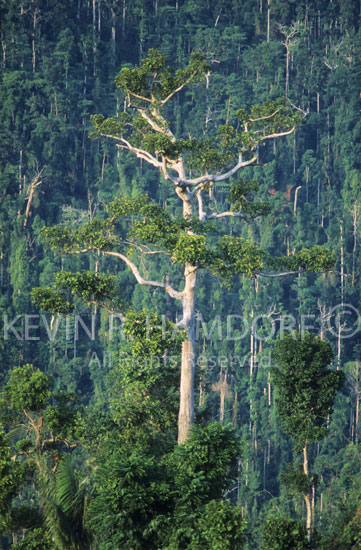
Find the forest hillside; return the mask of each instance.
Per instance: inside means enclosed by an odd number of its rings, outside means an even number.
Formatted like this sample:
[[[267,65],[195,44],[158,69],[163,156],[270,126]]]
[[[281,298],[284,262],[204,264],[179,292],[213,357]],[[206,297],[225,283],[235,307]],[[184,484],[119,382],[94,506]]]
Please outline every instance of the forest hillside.
[[[361,3],[349,0],[0,0],[0,490],[0,547],[6,550],[118,550],[348,550],[361,548],[361,458],[360,435],[361,349]]]

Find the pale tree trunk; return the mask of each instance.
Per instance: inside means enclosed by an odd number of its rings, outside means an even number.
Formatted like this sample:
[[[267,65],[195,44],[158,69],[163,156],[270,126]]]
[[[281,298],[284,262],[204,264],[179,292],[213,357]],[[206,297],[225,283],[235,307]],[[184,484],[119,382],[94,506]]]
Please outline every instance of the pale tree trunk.
[[[183,320],[182,325],[188,330],[187,339],[182,342],[181,365],[180,396],[180,402],[178,420],[178,443],[183,444],[187,439],[189,430],[193,422],[194,414],[194,368],[195,346],[195,296],[196,278],[197,272],[195,267],[188,264],[186,264],[184,273],[185,281],[183,304]]]
[[[270,40],[270,18],[271,4],[271,0],[267,0],[267,44]]]
[[[232,422],[233,426],[237,427],[237,422],[238,404],[238,393],[236,390],[234,393],[233,416],[232,417]]]
[[[357,226],[360,208],[360,205],[357,203],[355,203],[352,213],[353,221],[353,240],[352,261],[352,286],[354,286],[355,280],[355,256],[357,244]]]
[[[297,199],[298,193],[301,188],[301,186],[298,186],[295,191],[294,202],[293,215],[296,216],[297,210]]]
[[[341,219],[340,226],[340,284],[341,300],[341,304],[342,310],[344,303],[344,257],[343,234],[343,223]],[[341,352],[342,326],[340,322],[338,324],[338,330],[337,353],[337,361],[336,370],[339,370],[341,365]]]
[[[183,308],[182,326],[187,330],[187,339],[182,342],[181,364],[180,393],[180,399],[178,419],[178,443],[181,444],[185,442],[194,418],[194,372],[195,350],[195,295],[197,276],[197,267],[186,263],[184,271],[184,281],[185,283],[182,300]],[[183,217],[186,219],[191,218],[193,214],[193,205],[187,192],[179,191],[178,195],[183,202]]]
[[[97,50],[96,29],[96,0],[93,0],[92,6],[93,10],[93,76],[96,76],[96,60]]]
[[[285,96],[288,97],[289,85],[289,61],[290,51],[288,45],[286,45],[286,73],[285,92]]]
[[[306,525],[307,537],[308,541],[311,541],[312,535],[312,510],[310,490],[308,489],[303,495],[305,501],[306,507]],[[309,472],[308,467],[307,444],[303,447],[303,470],[304,474],[308,476]]]
[[[359,392],[357,392],[356,395],[356,402],[355,421],[355,443],[358,444],[358,440],[359,418]]]

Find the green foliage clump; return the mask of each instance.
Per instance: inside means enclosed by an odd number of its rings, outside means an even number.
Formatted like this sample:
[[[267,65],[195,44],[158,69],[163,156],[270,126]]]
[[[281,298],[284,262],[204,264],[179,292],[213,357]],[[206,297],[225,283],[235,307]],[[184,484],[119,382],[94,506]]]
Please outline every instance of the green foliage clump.
[[[150,102],[155,104],[164,102],[167,98],[174,90],[183,85],[186,80],[188,84],[204,79],[204,75],[209,69],[204,56],[196,52],[192,53],[187,68],[174,71],[167,65],[165,57],[157,50],[151,48],[140,66],[132,69],[128,67],[123,68],[115,79],[116,86],[124,91],[135,105],[141,102]]]
[[[265,215],[270,211],[270,206],[267,202],[251,201],[247,194],[258,191],[258,184],[257,180],[249,180],[239,179],[236,183],[232,183],[230,187],[230,195],[231,211],[236,212],[243,212],[247,218],[252,218]]]
[[[240,507],[232,505],[229,500],[213,500],[206,504],[202,514],[198,520],[192,538],[191,548],[195,550],[205,550],[209,548],[213,550],[240,550],[245,539],[245,534],[246,524]]]
[[[196,235],[184,233],[181,233],[177,242],[173,250],[172,258],[179,263],[182,264],[188,263],[194,266],[204,267],[210,264],[211,256],[211,251],[207,248],[206,237],[203,235]]]
[[[310,550],[310,546],[307,540],[305,527],[298,522],[292,519],[283,518],[275,516],[270,516],[262,526],[262,537],[261,550]]]
[[[221,238],[217,244],[218,261],[215,265],[215,272],[218,273],[226,279],[231,279],[235,273],[242,273],[250,277],[255,276],[258,272],[262,271],[268,256],[261,248],[249,241],[241,237],[233,237],[225,235]]]
[[[8,513],[11,500],[15,497],[19,490],[23,475],[22,468],[11,459],[11,449],[2,426],[0,424],[0,528],[2,528],[3,518]]]
[[[165,548],[175,550],[216,548],[220,550],[238,550],[244,538],[245,523],[240,508],[222,500],[222,493],[236,475],[239,446],[233,430],[215,423],[205,427],[193,427],[189,439],[185,444],[165,453],[160,452],[158,457],[145,445],[138,449],[134,446],[127,451],[126,445],[121,446],[114,440],[108,443],[95,474],[96,494],[90,506],[91,524],[103,542],[108,545],[138,548]]]
[[[228,426],[223,426],[215,422],[204,426],[193,426],[190,434],[185,444],[176,448],[174,452],[174,460],[177,465],[175,476],[176,483],[180,490],[179,493],[182,503],[188,506],[195,505],[214,499],[219,499],[228,486],[237,477],[237,459],[241,452],[240,446],[233,429]]]
[[[276,388],[276,403],[283,430],[295,440],[298,450],[308,443],[319,441],[327,432],[327,420],[332,411],[335,395],[342,385],[344,378],[343,372],[327,368],[333,358],[332,348],[328,342],[320,340],[317,336],[306,332],[302,334],[287,335],[277,341],[273,357],[278,367],[272,367],[272,375]]]
[[[316,245],[310,248],[303,248],[292,255],[271,260],[273,266],[279,268],[284,268],[293,271],[297,271],[297,270],[313,272],[331,270],[335,263],[335,253],[322,246]]]
[[[50,287],[34,287],[31,292],[31,296],[34,304],[43,310],[52,312],[54,314],[64,314],[71,313],[74,309],[74,305],[67,300],[65,294],[54,288]]]
[[[184,331],[166,319],[153,312],[145,310],[141,312],[137,312],[130,310],[126,314],[126,319],[123,325],[123,330],[129,341],[133,356],[156,356],[163,355],[166,350],[169,354],[174,353],[179,353],[181,343],[185,337]]]
[[[282,483],[284,483],[287,488],[290,492],[295,494],[300,493],[306,493],[311,488],[315,481],[314,476],[310,476],[305,474],[301,465],[297,465],[287,464],[285,468],[282,471],[280,477]]]
[[[54,287],[39,287],[33,288],[31,294],[34,304],[43,310],[52,312],[54,314],[65,314],[70,313],[75,310],[75,305],[66,299],[68,291],[74,296],[88,303],[103,303],[108,300],[112,300],[116,297],[115,276],[96,273],[84,270],[84,271],[75,273],[63,271],[57,273]]]
[[[61,271],[56,275],[56,286],[61,290],[70,289],[73,294],[85,301],[93,301],[104,300],[113,298],[115,291],[115,276],[96,273],[88,271],[84,271],[76,273]]]
[[[51,227],[46,227],[41,230],[41,236],[46,244],[50,245],[53,250],[65,254],[73,252],[79,252],[85,248],[87,250],[106,250],[112,247],[115,243],[115,239],[110,219],[104,221],[97,218],[91,221],[83,223],[78,229],[72,230],[65,226],[60,225]]]
[[[9,380],[6,385],[5,390],[5,395],[11,409],[20,413],[24,410],[33,411],[38,411],[44,408],[47,404],[49,400],[51,392],[51,377],[45,374],[31,364],[27,364],[20,367],[16,367],[11,371]]]
[[[13,550],[56,550],[51,540],[51,538],[47,530],[43,528],[39,527],[29,531],[23,539],[19,541],[14,543],[12,547]]]

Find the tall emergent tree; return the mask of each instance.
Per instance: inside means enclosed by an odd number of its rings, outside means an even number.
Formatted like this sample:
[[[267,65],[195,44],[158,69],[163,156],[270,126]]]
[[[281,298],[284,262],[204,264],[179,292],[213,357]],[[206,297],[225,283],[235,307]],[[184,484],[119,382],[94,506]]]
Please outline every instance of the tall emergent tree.
[[[343,382],[344,376],[342,372],[328,368],[333,358],[332,348],[328,342],[322,340],[317,336],[306,332],[300,334],[288,335],[277,341],[273,357],[278,365],[272,369],[273,378],[276,388],[276,404],[283,430],[295,441],[295,451],[303,453],[303,472],[298,472],[291,468],[284,474],[284,480],[302,492],[306,506],[306,527],[309,539],[311,538],[312,516],[312,511],[310,491],[313,482],[309,467],[308,451],[310,444],[318,441],[326,435],[328,427],[328,420],[331,413],[336,394]]]
[[[116,86],[124,92],[124,112],[106,119],[101,115],[93,115],[94,135],[106,137],[115,141],[117,147],[133,154],[158,170],[161,177],[172,186],[183,210],[178,218],[157,203],[149,202],[147,197],[140,197],[136,200],[116,199],[108,206],[108,218],[94,220],[73,231],[63,227],[48,228],[44,231],[45,237],[52,247],[63,253],[87,253],[94,250],[122,261],[128,266],[139,284],[162,289],[182,305],[182,317],[178,324],[188,332],[182,347],[178,441],[183,444],[193,421],[195,334],[195,306],[197,271],[205,267],[214,274],[230,281],[235,273],[243,273],[249,276],[265,275],[268,268],[275,277],[280,269],[288,272],[329,269],[333,262],[332,256],[319,247],[301,251],[287,258],[271,258],[256,245],[239,237],[218,234],[214,224],[226,218],[237,217],[247,221],[265,213],[267,206],[261,202],[250,202],[249,193],[257,189],[257,182],[231,179],[242,169],[258,163],[259,147],[267,141],[292,134],[305,114],[294,108],[284,99],[268,102],[262,106],[254,106],[249,113],[242,109],[237,111],[233,122],[221,125],[209,135],[203,134],[201,138],[176,136],[166,118],[170,101],[192,84],[206,78],[210,70],[205,57],[193,52],[186,68],[175,71],[168,66],[162,53],[151,49],[140,66],[133,68],[123,68],[115,79]],[[168,277],[163,281],[148,280],[141,274],[139,254],[149,258],[159,253],[170,254],[173,263],[179,263],[184,269],[183,282],[178,290]],[[213,186],[226,181],[230,181],[228,205],[225,211],[217,212],[210,197]],[[130,232],[124,234],[124,216],[130,221]]]

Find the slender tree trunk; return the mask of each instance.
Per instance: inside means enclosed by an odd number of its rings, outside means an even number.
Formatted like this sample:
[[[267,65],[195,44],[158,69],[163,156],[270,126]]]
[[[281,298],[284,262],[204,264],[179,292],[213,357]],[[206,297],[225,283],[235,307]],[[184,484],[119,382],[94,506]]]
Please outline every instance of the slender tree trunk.
[[[195,306],[196,268],[186,263],[185,270],[185,283],[183,305],[183,324],[188,332],[188,337],[182,344],[181,367],[180,394],[180,402],[178,420],[178,443],[181,444],[185,442],[188,436],[189,430],[193,422],[194,412],[194,367],[195,345],[195,316],[194,318]]]
[[[181,444],[186,441],[190,428],[193,423],[194,413],[194,372],[195,350],[195,295],[197,276],[197,267],[186,263],[184,273],[184,278],[185,284],[183,292],[183,312],[182,325],[187,331],[187,339],[183,341],[182,345],[181,364],[180,391],[180,401],[178,419],[178,443]],[[188,193],[183,191],[179,191],[178,195],[183,202],[183,217],[187,219],[191,218],[193,214],[193,208],[192,201]],[[181,171],[181,177],[185,176],[184,171]]]
[[[359,415],[359,392],[357,392],[356,395],[356,401],[355,420],[355,443],[358,444],[358,433]]]
[[[354,286],[355,280],[355,256],[357,244],[357,225],[359,212],[360,208],[358,204],[356,203],[355,203],[352,214],[353,214],[353,240],[352,261],[352,286]]]
[[[285,92],[285,96],[288,97],[289,85],[289,59],[290,51],[288,46],[286,44],[286,73]]]
[[[234,396],[233,412],[232,421],[233,426],[237,427],[237,422],[238,404],[238,395],[237,391],[235,391]]]
[[[310,490],[308,489],[303,495],[305,501],[306,507],[306,528],[308,541],[311,541],[312,533],[312,510]],[[304,474],[308,476],[309,473],[308,466],[307,445],[305,445],[303,449],[303,470]]]
[[[271,4],[271,0],[267,0],[267,44],[270,40],[270,18]]]

